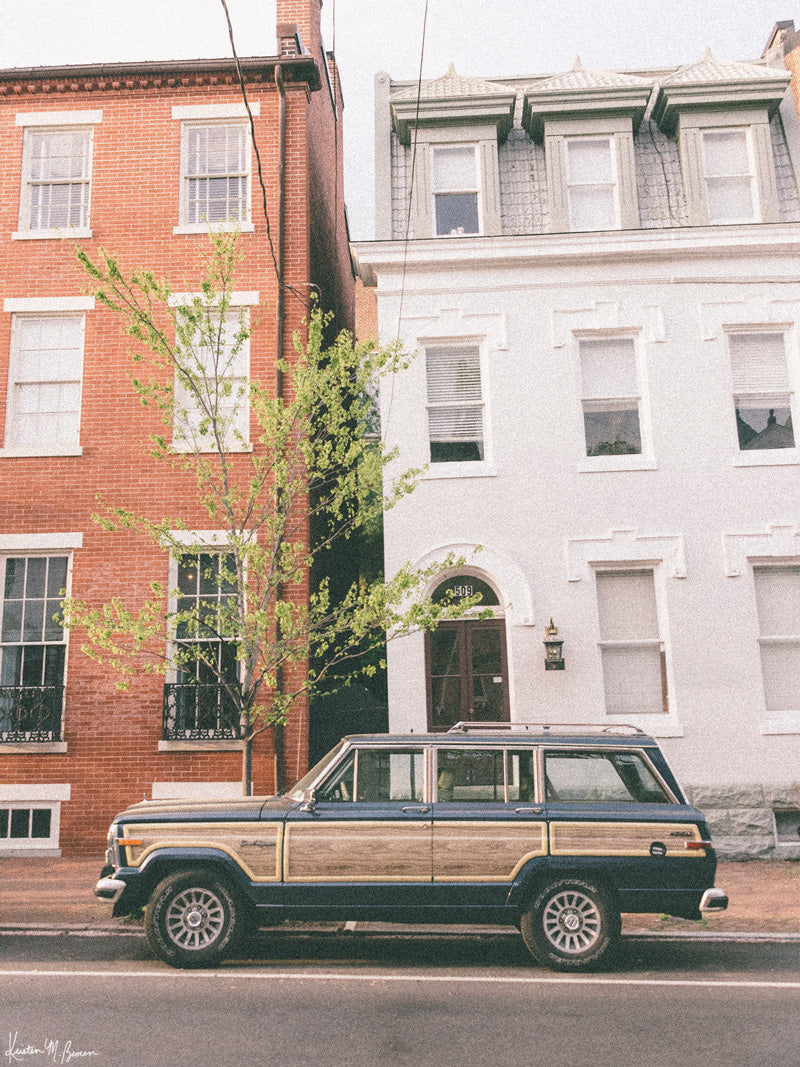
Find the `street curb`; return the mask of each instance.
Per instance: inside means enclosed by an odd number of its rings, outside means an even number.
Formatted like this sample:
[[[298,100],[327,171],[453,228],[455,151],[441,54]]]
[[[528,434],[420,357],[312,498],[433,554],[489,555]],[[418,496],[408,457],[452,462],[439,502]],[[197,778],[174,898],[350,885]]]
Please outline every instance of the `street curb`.
[[[257,932],[283,938],[303,936],[353,936],[383,938],[409,938],[498,937],[519,938],[519,932],[512,927],[485,927],[421,929],[416,927],[382,926],[368,924],[369,929],[355,922],[333,926],[318,925],[263,927]],[[696,932],[638,931],[622,934],[623,941],[676,941],[706,943],[800,943],[800,933],[772,931],[768,932]],[[131,937],[144,937],[144,928],[140,926],[109,926],[21,924],[0,927],[0,936],[71,936],[88,938],[112,936]]]

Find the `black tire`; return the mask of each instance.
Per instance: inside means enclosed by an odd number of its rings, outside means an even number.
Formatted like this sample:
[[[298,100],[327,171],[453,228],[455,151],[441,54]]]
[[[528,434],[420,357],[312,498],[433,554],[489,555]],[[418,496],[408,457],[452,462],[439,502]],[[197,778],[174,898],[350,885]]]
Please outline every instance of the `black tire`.
[[[157,957],[171,966],[185,968],[213,966],[229,954],[239,941],[244,925],[242,912],[229,887],[212,873],[200,870],[179,872],[166,877],[155,888],[145,912],[145,930],[149,945]]]
[[[620,913],[607,892],[592,883],[577,879],[563,879],[549,884],[539,891],[521,917],[521,932],[527,948],[539,962],[554,970],[574,972],[596,968],[609,960],[618,946],[621,930]]]

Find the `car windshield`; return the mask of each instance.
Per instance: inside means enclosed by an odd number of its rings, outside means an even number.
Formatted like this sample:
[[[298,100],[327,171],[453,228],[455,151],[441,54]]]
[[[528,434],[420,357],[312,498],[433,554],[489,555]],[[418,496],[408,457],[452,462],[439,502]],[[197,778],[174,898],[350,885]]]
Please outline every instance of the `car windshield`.
[[[295,801],[301,801],[305,791],[322,773],[329,765],[333,764],[338,757],[345,743],[343,739],[286,792],[283,795]]]

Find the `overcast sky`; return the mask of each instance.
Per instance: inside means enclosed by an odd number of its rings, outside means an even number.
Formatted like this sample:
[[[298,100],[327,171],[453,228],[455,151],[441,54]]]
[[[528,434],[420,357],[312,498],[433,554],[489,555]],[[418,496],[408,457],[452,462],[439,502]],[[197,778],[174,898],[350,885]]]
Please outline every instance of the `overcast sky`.
[[[722,59],[758,59],[776,21],[800,18],[787,0],[429,0],[423,77],[438,77],[452,61],[460,74],[485,77],[557,73],[569,69],[577,53],[586,67],[624,69],[671,66],[698,61],[707,45]],[[172,58],[205,58],[229,55],[227,28],[220,0],[0,0],[0,68]],[[324,0],[323,27],[326,47],[335,49],[342,74],[345,103],[345,192],[353,239],[370,239],[373,231],[373,78],[376,71],[388,71],[394,79],[415,79],[418,72],[425,0]],[[240,55],[271,55],[275,53],[275,0],[227,0]]]

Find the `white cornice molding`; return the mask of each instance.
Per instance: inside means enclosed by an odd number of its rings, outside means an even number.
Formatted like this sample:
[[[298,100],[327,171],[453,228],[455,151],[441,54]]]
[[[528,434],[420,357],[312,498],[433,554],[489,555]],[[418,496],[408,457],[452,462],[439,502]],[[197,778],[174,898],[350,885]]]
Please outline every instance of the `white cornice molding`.
[[[366,285],[377,285],[377,275],[422,270],[466,271],[537,265],[584,264],[656,260],[659,279],[665,283],[673,280],[663,274],[665,262],[682,263],[687,260],[723,260],[731,263],[739,259],[787,257],[800,257],[800,222],[637,230],[530,235],[506,235],[490,237],[443,237],[409,241],[356,242],[352,247],[358,263],[360,276]]]

